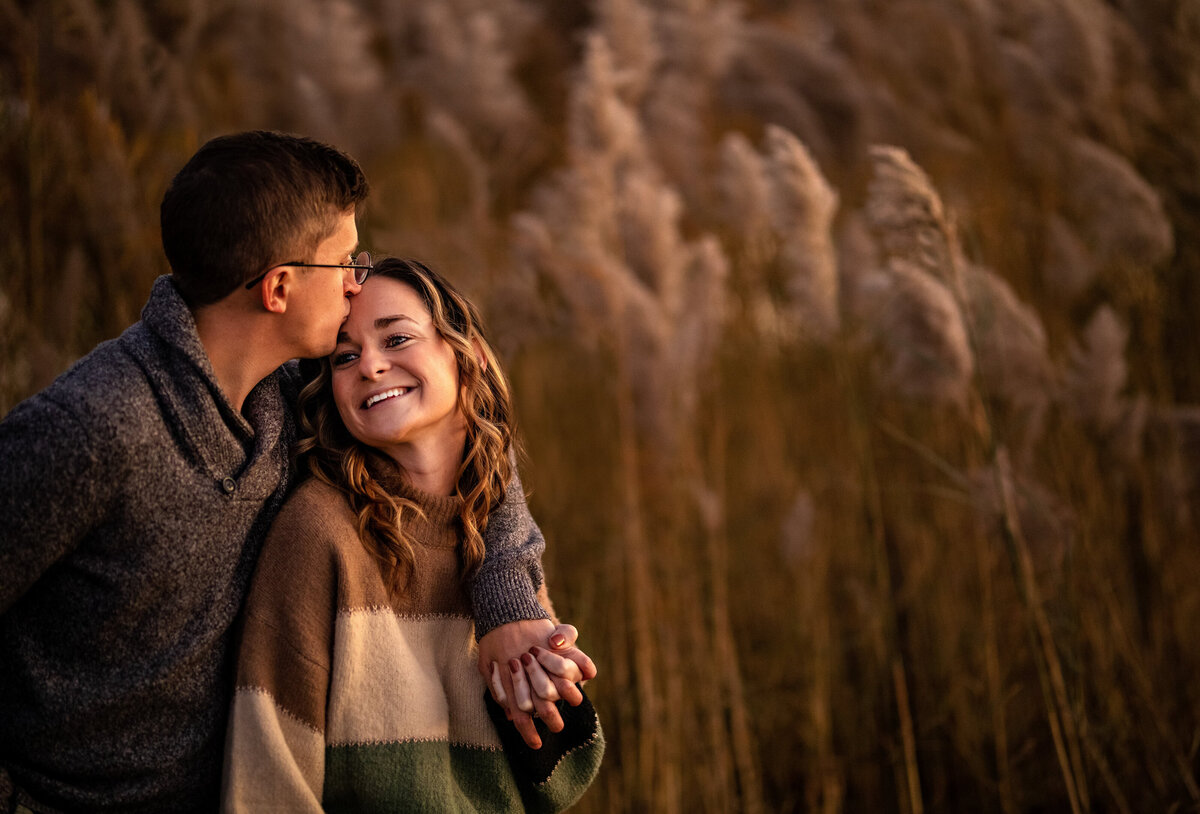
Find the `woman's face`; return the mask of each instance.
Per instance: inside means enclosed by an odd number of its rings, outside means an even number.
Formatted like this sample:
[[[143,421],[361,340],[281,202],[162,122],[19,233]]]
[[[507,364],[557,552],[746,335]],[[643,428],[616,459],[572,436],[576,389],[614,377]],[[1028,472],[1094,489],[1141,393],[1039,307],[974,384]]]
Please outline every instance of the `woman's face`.
[[[337,345],[331,357],[333,397],[339,413],[347,429],[357,440],[394,456],[400,447],[425,444],[431,449],[461,452],[467,428],[459,406],[459,381],[457,360],[449,344],[441,338],[420,295],[407,284],[385,277],[369,277],[351,303],[350,313],[337,336]]]

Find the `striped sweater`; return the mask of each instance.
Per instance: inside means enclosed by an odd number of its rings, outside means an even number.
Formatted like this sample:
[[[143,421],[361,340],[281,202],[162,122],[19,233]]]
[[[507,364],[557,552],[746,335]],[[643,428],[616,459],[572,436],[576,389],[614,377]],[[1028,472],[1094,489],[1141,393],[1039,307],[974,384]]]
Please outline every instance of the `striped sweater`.
[[[406,527],[415,543],[415,570],[402,597],[390,599],[377,563],[359,540],[352,510],[338,491],[314,479],[301,486],[283,508],[269,534],[257,567],[246,607],[226,749],[223,809],[229,811],[375,811],[454,812],[522,810],[558,811],[575,802],[597,772],[605,743],[594,717],[585,737],[569,750],[544,782],[524,782],[513,773],[485,704],[485,685],[478,673],[469,598],[457,579],[460,500],[419,493],[393,475],[384,484],[421,505],[425,518],[405,516]]]

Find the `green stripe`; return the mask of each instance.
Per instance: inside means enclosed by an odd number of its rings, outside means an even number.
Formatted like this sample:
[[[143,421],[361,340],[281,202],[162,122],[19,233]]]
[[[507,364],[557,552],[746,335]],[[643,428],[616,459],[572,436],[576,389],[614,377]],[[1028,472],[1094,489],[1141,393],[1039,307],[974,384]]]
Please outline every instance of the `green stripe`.
[[[518,811],[559,811],[576,801],[596,774],[603,750],[602,735],[596,744],[579,749],[566,757],[548,781],[537,788],[527,787],[525,802],[502,751],[452,745],[445,742],[412,742],[383,744],[327,746],[323,803],[326,812],[400,812],[456,814],[471,812]]]
[[[521,806],[519,793],[502,751],[453,746],[445,742],[407,742],[401,743],[327,747],[324,798],[325,812],[459,812],[519,810]]]

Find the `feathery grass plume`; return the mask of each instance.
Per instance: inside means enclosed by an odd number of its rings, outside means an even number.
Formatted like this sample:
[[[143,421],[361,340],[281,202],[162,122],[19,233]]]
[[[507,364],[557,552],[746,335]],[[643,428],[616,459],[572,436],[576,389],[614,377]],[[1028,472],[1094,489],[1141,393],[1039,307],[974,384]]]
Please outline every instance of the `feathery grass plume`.
[[[967,262],[963,270],[975,362],[982,391],[1010,409],[1022,426],[1018,427],[1020,438],[1013,445],[1020,456],[1029,453],[1041,439],[1043,419],[1055,385],[1057,372],[1048,352],[1046,333],[1040,318],[1034,308],[1019,300],[1009,285],[989,268]]]
[[[905,259],[895,258],[885,268],[858,276],[853,297],[856,321],[882,352],[879,375],[884,386],[914,400],[965,409],[974,371],[974,360],[962,314],[955,297],[944,283]]]
[[[787,309],[800,334],[821,341],[829,341],[839,328],[839,280],[831,227],[838,205],[838,196],[828,184],[805,147],[795,136],[783,129],[772,125],[766,130],[766,170],[769,182],[769,212],[772,224],[780,240],[779,262],[783,269]]]
[[[151,84],[157,75],[156,65],[164,56],[162,46],[147,33],[145,14],[140,5],[130,0],[120,0],[104,9],[89,0],[67,0],[61,9],[64,25],[64,38],[59,42],[64,52],[90,59],[91,80],[99,95],[111,102],[121,121],[128,124],[141,119],[144,113],[137,108],[153,97]]]
[[[676,320],[675,337],[669,348],[667,365],[682,374],[675,379],[675,386],[679,388],[678,401],[681,415],[691,417],[697,416],[701,395],[712,388],[707,382],[717,350],[721,343],[728,315],[728,295],[729,263],[719,242],[713,235],[704,235],[691,244],[684,254],[687,265],[681,272],[683,295]],[[676,445],[683,443],[681,439],[675,438]]]
[[[723,0],[665,0],[655,5],[664,59],[673,67],[700,80],[713,80],[724,72],[739,49],[743,13],[740,4]]]
[[[1066,215],[1076,224],[1099,261],[1106,267],[1149,268],[1168,257],[1174,249],[1174,233],[1158,193],[1125,158],[1103,145],[1086,138],[1076,138],[1063,145],[1064,157],[1062,181]]]
[[[563,246],[543,218],[530,212],[519,212],[511,219],[514,260],[508,286],[500,289],[505,311],[515,328],[506,334],[512,353],[524,342],[536,335],[569,336],[589,350],[595,350],[600,344],[602,331],[578,330],[574,323],[580,314],[602,314],[606,306],[605,285],[576,252],[580,246]],[[547,188],[538,197],[540,211],[551,212],[570,203],[570,198]],[[572,279],[563,280],[565,269],[578,269]],[[563,262],[562,252],[570,252],[573,262]]]
[[[614,742],[621,754],[625,805],[668,811],[700,806],[724,810],[737,800],[754,809],[758,795],[752,755],[730,755],[728,741],[749,744],[736,659],[726,658],[714,672],[697,660],[705,653],[734,652],[725,598],[724,536],[710,528],[699,563],[693,546],[684,545],[696,516],[689,502],[697,495],[716,495],[704,487],[696,436],[700,399],[723,330],[728,265],[718,242],[709,236],[687,241],[681,229],[682,201],[645,148],[640,118],[621,97],[620,70],[604,37],[593,32],[586,40],[586,51],[569,100],[567,165],[533,195],[533,208],[513,219],[519,263],[526,264],[527,279],[548,297],[572,334],[602,347],[614,366],[611,388],[615,408],[623,526],[615,625],[629,639],[631,652],[620,657],[615,679],[635,701],[614,728]],[[692,753],[702,748],[715,770],[697,775]],[[668,624],[673,632],[652,645],[651,623]],[[701,517],[720,512],[708,501]],[[693,611],[707,602],[712,611],[702,616]]]
[[[658,164],[692,207],[708,199],[708,148],[714,104],[714,91],[740,45],[741,16],[740,7],[725,0],[672,1],[638,6],[619,2],[608,14],[632,13],[626,24],[644,32],[647,19],[651,21],[652,42],[641,42],[627,70],[645,73],[653,61],[653,80],[647,85],[635,75],[630,83],[630,91],[645,87],[644,94],[624,97],[636,107],[643,121],[646,139],[654,152]]]
[[[667,320],[674,321],[679,318],[684,274],[675,265],[687,260],[683,252],[683,240],[677,228],[682,209],[678,194],[646,173],[630,173],[626,177],[618,204],[618,220],[620,231],[620,242],[624,250],[623,260],[629,268],[652,293],[659,302]]]
[[[817,6],[792,5],[777,22],[748,14],[741,31],[742,44],[717,88],[722,108],[729,120],[774,123],[797,135],[823,163],[846,171],[859,164],[867,142],[876,129],[878,98],[884,90],[871,84],[861,74],[860,64],[845,53],[843,32],[839,30],[844,14],[831,14]]]
[[[731,256],[734,278],[730,291],[742,302],[742,312],[757,334],[778,345],[789,339],[787,326],[768,282],[768,267],[779,251],[779,242],[771,226],[770,213],[771,184],[767,176],[766,163],[743,133],[731,132],[721,138],[716,183],[716,217],[720,225],[723,242]]]
[[[1103,436],[1115,429],[1126,409],[1121,396],[1127,384],[1128,370],[1125,354],[1129,331],[1110,305],[1100,305],[1090,318],[1079,341],[1071,343],[1063,382],[1064,400],[1077,416]]]
[[[654,25],[654,12],[643,4],[642,0],[598,0],[594,3],[596,19],[594,30],[601,34],[612,50],[614,61],[619,67],[618,88],[622,98],[631,105],[639,105],[653,83],[662,55]]]
[[[416,3],[419,58],[410,62],[411,50],[401,50],[399,66],[411,72],[410,81],[434,106],[443,106],[474,135],[479,151],[500,166],[509,161],[524,166],[540,153],[540,127],[525,94],[514,76],[515,47],[532,21],[529,11],[521,4],[509,2],[500,5],[462,0],[450,3]]]
[[[870,149],[872,173],[866,206],[867,220],[885,255],[890,258],[897,258],[942,282],[956,291],[960,284],[957,271],[961,256],[956,236],[949,222],[940,197],[925,173],[903,149],[877,145]]]
[[[1030,544],[1022,529],[1011,458],[986,410],[972,409],[979,437],[989,452],[996,491],[1002,498],[1002,531],[1021,592],[1021,600],[1030,614],[1029,637],[1034,650],[1043,699],[1059,765],[1072,810],[1077,814],[1090,808],[1088,785],[1082,760],[1083,742],[1077,711],[1066,685],[1059,643],[1050,624],[1030,551]],[[902,152],[886,148],[873,151],[878,176],[872,182],[867,208],[870,220],[891,259],[891,266],[910,257],[931,275],[938,275],[950,285],[972,349],[979,346],[987,326],[978,319],[989,316],[986,309],[978,316],[969,294],[968,273],[954,232],[944,216],[940,201],[921,170]],[[908,241],[895,233],[906,224],[914,233]]]
[[[580,76],[571,93],[568,114],[568,146],[576,171],[585,172],[594,165],[599,175],[609,175],[623,164],[634,163],[644,165],[648,162],[641,127],[635,111],[622,99],[619,71],[614,64],[612,51],[603,35],[592,33],[587,36]]]
[[[718,204],[717,211],[723,225],[727,227],[731,237],[741,242],[745,263],[757,266],[765,262],[766,255],[775,252],[771,235],[770,207],[771,181],[768,177],[766,163],[744,134],[735,131],[723,135],[720,144],[717,183]]]
[[[339,143],[350,150],[372,141],[372,136],[386,120],[377,102],[385,87],[380,67],[370,47],[373,33],[368,21],[351,0],[259,0],[227,17],[227,37],[222,39],[226,58],[236,66],[238,74],[256,79],[233,88],[230,101],[240,119],[268,129],[292,130]]]
[[[1045,248],[1041,266],[1041,277],[1044,288],[1061,302],[1068,303],[1075,301],[1085,292],[1097,276],[1097,264],[1092,254],[1075,229],[1066,222],[1062,216],[1056,213],[1048,213],[1045,219],[1046,223],[1044,238]]]
[[[1067,124],[1075,118],[1074,99],[1064,94],[1064,89],[1055,84],[1040,54],[1027,42],[1005,39],[998,44],[997,53],[999,60],[994,76],[995,81],[1002,87],[1006,102],[1015,109],[1046,122],[1057,122]]]
[[[866,214],[886,254],[892,257],[892,268],[898,259],[913,264],[949,286],[961,314],[966,346],[956,355],[970,354],[984,392],[1016,408],[1025,420],[1021,451],[1026,452],[1038,439],[1055,369],[1048,355],[1046,332],[1036,311],[1019,300],[1009,284],[989,269],[967,261],[960,250],[956,232],[937,193],[926,175],[904,152],[891,148],[878,148],[871,150],[876,173],[870,185]]]
[[[1045,72],[1055,87],[1076,106],[1089,113],[1101,111],[1110,99],[1116,79],[1110,32],[1113,16],[1108,6],[1096,0],[1071,0],[1064,2],[1049,0],[1021,0],[1002,6],[1003,25],[1017,39],[1027,43],[1044,67]]]

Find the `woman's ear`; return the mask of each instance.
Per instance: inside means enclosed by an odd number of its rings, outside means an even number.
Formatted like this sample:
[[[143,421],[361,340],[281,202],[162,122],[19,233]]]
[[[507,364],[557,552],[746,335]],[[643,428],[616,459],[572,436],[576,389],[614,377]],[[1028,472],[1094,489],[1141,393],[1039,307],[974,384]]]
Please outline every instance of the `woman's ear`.
[[[475,354],[476,360],[479,366],[481,372],[486,371],[488,366],[487,357],[482,345],[478,339],[472,338],[471,343]]]

